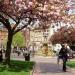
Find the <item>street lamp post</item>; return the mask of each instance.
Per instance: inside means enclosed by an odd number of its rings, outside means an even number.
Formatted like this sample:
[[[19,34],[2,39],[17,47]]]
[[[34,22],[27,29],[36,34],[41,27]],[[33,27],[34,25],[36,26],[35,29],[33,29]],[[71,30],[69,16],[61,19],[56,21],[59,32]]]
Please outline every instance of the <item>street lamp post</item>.
[[[2,44],[3,40],[2,35],[2,30],[0,30],[0,48],[2,48]]]
[[[3,48],[3,39],[1,39],[1,48]]]
[[[45,54],[47,57],[48,53],[48,46],[47,42],[48,32],[43,32],[44,42],[43,46],[44,48]]]
[[[43,32],[44,42],[47,42],[48,33],[47,32]]]

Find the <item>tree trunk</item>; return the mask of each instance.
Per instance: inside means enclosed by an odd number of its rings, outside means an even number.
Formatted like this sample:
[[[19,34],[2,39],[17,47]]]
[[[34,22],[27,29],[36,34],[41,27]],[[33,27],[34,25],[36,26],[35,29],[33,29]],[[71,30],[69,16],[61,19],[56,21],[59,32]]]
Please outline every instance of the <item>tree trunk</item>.
[[[8,37],[6,49],[5,56],[5,64],[8,64],[9,66],[10,62],[10,57],[11,51],[11,47],[13,36],[12,32],[8,32]]]

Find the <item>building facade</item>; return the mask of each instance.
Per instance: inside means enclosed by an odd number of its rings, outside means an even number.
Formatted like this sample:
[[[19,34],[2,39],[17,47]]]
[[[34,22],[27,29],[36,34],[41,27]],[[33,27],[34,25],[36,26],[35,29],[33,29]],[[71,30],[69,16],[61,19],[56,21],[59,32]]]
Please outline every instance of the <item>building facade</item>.
[[[27,46],[32,46],[35,50],[39,50],[43,45],[45,43],[47,43],[49,45],[50,44],[50,40],[49,40],[52,34],[53,34],[53,30],[54,29],[50,28],[44,30],[39,28],[35,29],[26,29],[24,32],[24,34],[26,42],[26,46],[29,47]]]
[[[0,31],[0,48],[4,46],[5,46],[7,38],[8,33],[6,29],[5,28],[1,28]]]

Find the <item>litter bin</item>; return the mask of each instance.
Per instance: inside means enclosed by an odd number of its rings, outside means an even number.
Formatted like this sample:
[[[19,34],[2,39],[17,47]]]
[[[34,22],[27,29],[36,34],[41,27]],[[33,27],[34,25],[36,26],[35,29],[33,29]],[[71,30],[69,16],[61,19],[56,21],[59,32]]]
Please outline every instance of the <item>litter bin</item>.
[[[30,53],[25,53],[25,57],[24,55],[25,58],[25,61],[30,61]]]
[[[24,50],[23,53],[23,55],[25,59],[25,61],[30,61],[30,52],[28,50]]]

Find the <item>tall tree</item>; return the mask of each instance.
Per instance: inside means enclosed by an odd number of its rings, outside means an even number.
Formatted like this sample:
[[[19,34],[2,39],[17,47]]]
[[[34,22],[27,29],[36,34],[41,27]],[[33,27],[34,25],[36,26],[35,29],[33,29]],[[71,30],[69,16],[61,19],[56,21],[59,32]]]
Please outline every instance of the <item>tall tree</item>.
[[[47,27],[45,26],[49,27],[47,26],[51,24],[49,23],[56,21],[61,21],[59,20],[66,21],[63,19],[67,19],[65,17],[68,15],[63,12],[67,9],[66,4],[66,0],[0,0],[0,21],[8,31],[8,36],[7,47],[5,55],[5,58],[6,64],[10,64],[10,57],[11,47],[12,41],[14,34],[15,34],[21,30],[28,27],[33,26],[38,19],[40,24],[41,23],[40,27],[45,28]],[[14,23],[12,25],[11,23],[13,19]],[[10,20],[11,18],[11,22]]]
[[[55,33],[54,33],[50,39],[50,41],[54,44],[61,43],[59,44],[67,43],[71,45],[71,44],[75,44],[75,28],[71,27],[71,26],[67,28],[66,26],[65,26],[61,28]]]

